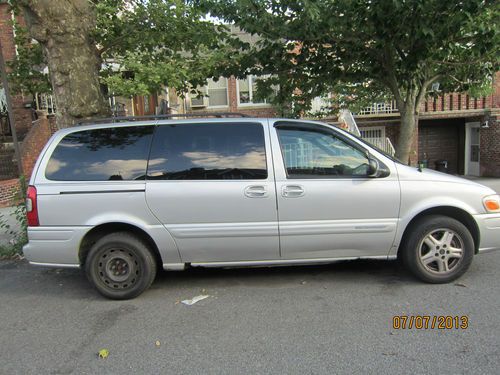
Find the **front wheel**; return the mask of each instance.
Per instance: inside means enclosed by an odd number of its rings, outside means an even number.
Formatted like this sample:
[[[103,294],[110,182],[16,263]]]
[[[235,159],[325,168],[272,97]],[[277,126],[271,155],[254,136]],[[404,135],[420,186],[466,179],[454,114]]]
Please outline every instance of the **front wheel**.
[[[156,275],[156,262],[148,246],[135,236],[126,232],[120,232],[107,235],[98,240],[92,247],[87,257],[85,264],[85,268],[86,274],[89,280],[102,295],[111,299],[121,300],[134,298],[150,287]]]
[[[407,268],[418,278],[428,283],[447,283],[460,277],[469,267],[472,261],[474,253],[474,241],[470,232],[463,224],[452,218],[444,216],[428,216],[420,219],[413,225],[402,249],[402,259]]]

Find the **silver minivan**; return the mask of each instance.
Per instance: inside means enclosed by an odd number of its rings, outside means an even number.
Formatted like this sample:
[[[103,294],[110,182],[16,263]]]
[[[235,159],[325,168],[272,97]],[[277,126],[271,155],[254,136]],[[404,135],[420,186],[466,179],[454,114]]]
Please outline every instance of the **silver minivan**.
[[[500,197],[489,188],[467,180],[434,171],[407,166],[349,133],[324,123],[300,120],[245,118],[213,118],[204,119],[137,121],[79,126],[59,131],[51,138],[39,157],[30,180],[27,201],[29,242],[23,251],[32,265],[84,268],[89,280],[101,294],[114,300],[136,297],[151,285],[159,267],[168,270],[182,270],[189,266],[218,267],[263,266],[322,263],[363,258],[388,259],[399,257],[414,275],[425,282],[444,283],[456,279],[466,271],[476,253],[500,249]]]

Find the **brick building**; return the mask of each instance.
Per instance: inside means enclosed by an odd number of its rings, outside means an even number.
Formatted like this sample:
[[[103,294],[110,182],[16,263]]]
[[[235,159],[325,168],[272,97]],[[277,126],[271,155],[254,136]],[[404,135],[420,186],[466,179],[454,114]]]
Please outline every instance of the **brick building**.
[[[13,116],[21,151],[21,157],[25,173],[28,177],[41,150],[50,136],[55,130],[55,123],[43,112],[38,113],[39,117],[36,121],[31,105],[34,99],[29,95],[12,95]],[[18,195],[19,186],[17,161],[15,155],[11,129],[6,108],[3,88],[0,92],[0,207],[11,203]],[[12,27],[13,15],[7,2],[0,0],[0,39],[3,55],[6,63],[15,57],[16,51],[14,39],[14,31]],[[22,17],[15,20],[20,24],[25,25]]]
[[[436,98],[430,98],[421,105],[418,130],[418,144],[415,144],[410,157],[412,162],[423,161],[427,163],[428,167],[434,168],[436,162],[443,160],[447,161],[449,173],[462,175],[500,177],[500,72],[497,73],[493,83],[494,89],[490,96],[479,98],[473,98],[466,94],[460,93],[445,94]],[[355,117],[362,134],[370,134],[389,138],[392,144],[397,144],[399,131],[400,119],[399,113],[393,102],[388,104],[376,104],[360,112]]]

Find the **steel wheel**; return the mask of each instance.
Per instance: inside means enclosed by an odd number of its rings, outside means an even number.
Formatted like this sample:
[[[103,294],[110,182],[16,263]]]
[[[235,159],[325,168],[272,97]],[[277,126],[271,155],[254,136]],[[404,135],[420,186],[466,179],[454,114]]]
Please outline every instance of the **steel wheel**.
[[[419,259],[426,270],[442,274],[450,273],[455,269],[462,259],[464,250],[464,244],[462,238],[453,230],[446,228],[439,228],[426,235],[419,245]]]
[[[135,284],[140,276],[140,266],[136,256],[134,254],[123,249],[113,248],[114,249],[109,249],[102,253],[98,261],[99,275],[100,279],[109,286],[116,289],[125,289]]]
[[[154,280],[156,273],[156,263],[150,247],[141,239],[128,232],[116,232],[104,236],[95,243],[91,248],[85,262],[85,270],[89,280],[101,294],[109,298],[116,299],[128,299],[136,297],[148,288]]]

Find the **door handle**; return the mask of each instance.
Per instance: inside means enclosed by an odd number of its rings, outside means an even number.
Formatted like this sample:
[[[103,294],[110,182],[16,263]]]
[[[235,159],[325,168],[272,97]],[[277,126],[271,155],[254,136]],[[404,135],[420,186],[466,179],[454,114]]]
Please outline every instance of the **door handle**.
[[[304,188],[302,186],[298,185],[284,185],[282,188],[282,196],[286,198],[293,198],[300,197],[304,196],[305,192]]]
[[[268,193],[265,187],[266,186],[258,185],[250,185],[245,188],[244,191],[245,196],[251,198],[264,198],[268,196]]]

